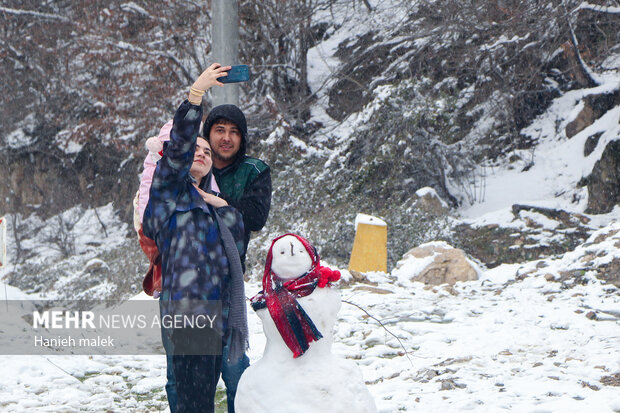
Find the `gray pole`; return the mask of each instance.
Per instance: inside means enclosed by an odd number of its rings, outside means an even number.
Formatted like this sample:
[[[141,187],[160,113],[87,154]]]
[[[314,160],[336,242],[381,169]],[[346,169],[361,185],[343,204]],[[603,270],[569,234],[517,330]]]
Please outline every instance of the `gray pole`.
[[[212,0],[212,37],[214,62],[217,62],[223,65],[233,65],[238,64],[238,0]],[[213,106],[227,103],[239,105],[239,86],[236,84],[226,84],[222,87],[215,86],[211,89],[213,101]]]

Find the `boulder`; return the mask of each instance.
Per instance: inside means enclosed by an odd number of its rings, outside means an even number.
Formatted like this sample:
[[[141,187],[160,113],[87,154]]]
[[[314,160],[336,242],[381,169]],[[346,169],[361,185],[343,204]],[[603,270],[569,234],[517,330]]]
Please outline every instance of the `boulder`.
[[[588,137],[584,145],[584,157],[588,156],[595,150],[597,145],[600,138],[603,134],[605,132],[598,132]]]
[[[404,255],[401,267],[405,260],[413,258],[416,259],[427,259],[428,263],[422,270],[418,271],[414,275],[410,277],[410,281],[417,281],[429,285],[437,285],[446,284],[453,285],[457,282],[462,281],[466,281],[477,280],[479,271],[476,267],[466,256],[463,250],[454,248],[444,243],[429,243],[412,249]],[[433,257],[432,261],[427,258]]]
[[[445,215],[449,212],[450,208],[448,204],[440,197],[434,189],[429,187],[425,187],[418,190],[416,193],[417,200],[415,204],[415,207],[429,214],[437,216],[441,216]]]
[[[565,131],[567,137],[571,138],[591,125],[605,113],[619,103],[620,103],[620,94],[616,93],[604,93],[602,94],[586,96],[583,100],[583,107],[579,114],[566,126]]]
[[[574,120],[567,124],[565,131],[567,137],[571,138],[592,124],[597,118],[597,117],[593,109],[586,99],[586,101],[583,108]]]

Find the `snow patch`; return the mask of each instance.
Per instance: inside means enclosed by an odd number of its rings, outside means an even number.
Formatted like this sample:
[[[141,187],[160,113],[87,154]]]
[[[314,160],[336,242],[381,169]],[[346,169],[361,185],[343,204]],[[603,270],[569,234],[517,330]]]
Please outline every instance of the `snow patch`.
[[[373,216],[360,213],[359,212],[356,216],[355,221],[355,227],[357,231],[357,229],[359,224],[378,226],[387,226],[387,223],[379,218]]]

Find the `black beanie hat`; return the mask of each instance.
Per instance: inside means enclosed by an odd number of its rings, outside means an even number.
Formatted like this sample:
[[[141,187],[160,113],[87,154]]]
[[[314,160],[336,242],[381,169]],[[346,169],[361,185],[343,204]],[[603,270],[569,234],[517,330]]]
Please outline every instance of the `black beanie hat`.
[[[211,110],[204,123],[203,130],[203,135],[208,141],[211,128],[215,122],[221,119],[225,119],[234,123],[238,128],[241,133],[243,146],[244,146],[247,138],[247,126],[246,119],[242,111],[236,106],[232,104],[224,104],[215,107]]]

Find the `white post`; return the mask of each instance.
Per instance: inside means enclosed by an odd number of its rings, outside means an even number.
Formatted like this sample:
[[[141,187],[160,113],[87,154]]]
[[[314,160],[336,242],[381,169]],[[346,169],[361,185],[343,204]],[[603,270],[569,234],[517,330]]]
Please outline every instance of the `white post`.
[[[238,0],[212,0],[212,33],[213,53],[214,61],[224,65],[232,65],[239,64],[238,59],[238,26],[239,22],[238,11]],[[213,101],[213,106],[227,103],[239,105],[239,86],[236,84],[227,84],[223,87],[215,87],[211,89]]]

